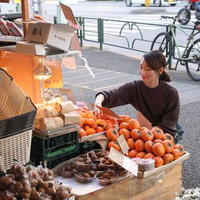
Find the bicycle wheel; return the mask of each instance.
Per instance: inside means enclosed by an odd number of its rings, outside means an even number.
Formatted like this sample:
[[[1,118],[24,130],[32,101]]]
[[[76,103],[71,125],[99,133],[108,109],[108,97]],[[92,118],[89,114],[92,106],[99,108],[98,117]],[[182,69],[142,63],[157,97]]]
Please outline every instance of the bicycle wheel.
[[[200,39],[195,40],[194,42],[189,48],[187,52],[186,57],[186,58],[190,59],[186,62],[186,70],[188,75],[192,80],[196,81],[200,81]]]
[[[179,23],[183,25],[185,25],[189,22],[191,18],[191,14],[190,10],[186,9],[187,8],[184,8],[180,9],[177,15],[179,19],[178,20]]]
[[[165,55],[167,64],[168,65],[170,61],[173,51],[172,50],[172,40],[169,34],[167,34],[163,32],[161,33],[159,33],[154,39],[151,46],[151,50],[158,50],[160,51]]]

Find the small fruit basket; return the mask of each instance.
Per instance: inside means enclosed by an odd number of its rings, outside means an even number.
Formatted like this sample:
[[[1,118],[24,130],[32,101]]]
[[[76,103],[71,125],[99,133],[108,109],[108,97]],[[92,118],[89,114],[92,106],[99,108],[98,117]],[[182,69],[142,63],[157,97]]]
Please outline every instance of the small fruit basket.
[[[74,159],[74,160],[73,162],[75,166],[75,170],[83,172],[85,171],[89,171],[93,163],[91,159],[86,155],[88,154],[83,154],[78,156]]]
[[[91,170],[86,172],[82,172],[74,170],[75,179],[80,183],[88,183],[92,182],[93,178],[94,180],[95,172]]]
[[[108,157],[105,157],[101,159],[101,163],[106,166],[107,169],[114,170],[116,169],[117,165],[115,162]]]
[[[95,162],[95,161],[99,161],[105,157],[107,156],[107,152],[101,149],[95,149],[90,151],[87,153],[87,155],[90,159],[91,157],[91,160]]]
[[[74,173],[75,165],[73,161],[73,160],[70,162],[66,163],[66,165],[61,168],[59,172],[60,176],[64,177],[65,178],[70,178],[74,176]]]
[[[96,173],[95,177],[97,181],[98,181],[100,185],[105,186],[112,184],[115,182],[116,182],[118,176],[114,171],[108,170],[110,171],[105,171]]]

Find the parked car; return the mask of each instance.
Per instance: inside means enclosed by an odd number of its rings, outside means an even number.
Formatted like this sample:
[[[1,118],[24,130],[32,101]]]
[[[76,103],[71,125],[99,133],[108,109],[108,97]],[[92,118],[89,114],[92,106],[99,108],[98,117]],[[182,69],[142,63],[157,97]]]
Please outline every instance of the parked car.
[[[150,0],[150,5],[153,5],[157,7],[163,6],[165,5],[176,6],[176,4],[177,4],[181,1],[179,0]],[[125,5],[128,7],[132,6],[132,4],[141,4],[141,6],[145,6],[145,0],[123,0],[125,1]]]

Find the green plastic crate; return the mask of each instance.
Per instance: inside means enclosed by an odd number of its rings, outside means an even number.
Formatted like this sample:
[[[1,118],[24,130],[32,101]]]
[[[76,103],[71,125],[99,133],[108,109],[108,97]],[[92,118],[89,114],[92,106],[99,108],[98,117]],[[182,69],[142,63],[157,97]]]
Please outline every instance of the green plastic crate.
[[[79,150],[80,154],[84,154],[94,149],[101,149],[101,146],[98,144],[100,143],[98,143],[94,141],[95,142],[85,142],[79,143]]]
[[[62,151],[62,149],[64,149],[68,147],[70,148],[71,147],[73,148],[74,146],[78,147],[79,145],[79,140],[78,127],[76,126],[71,126],[67,127],[64,127],[56,131],[53,131],[47,134],[42,133],[38,131],[34,130],[33,133],[31,148],[31,152],[37,152],[38,155],[45,158],[52,154],[52,155],[56,152]]]
[[[75,145],[74,146],[66,147],[53,152],[51,152],[43,156],[36,151],[31,151],[31,162],[34,163],[35,166],[42,164],[43,167],[47,166],[50,170],[51,169],[57,165],[65,161],[75,157],[78,155],[79,155],[79,147]]]

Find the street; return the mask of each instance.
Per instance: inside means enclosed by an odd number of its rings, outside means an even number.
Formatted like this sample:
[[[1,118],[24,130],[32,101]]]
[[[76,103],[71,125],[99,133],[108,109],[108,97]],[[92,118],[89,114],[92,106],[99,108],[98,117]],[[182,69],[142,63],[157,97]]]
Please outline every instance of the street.
[[[84,42],[83,49],[83,55],[87,60],[89,65],[97,78],[93,78],[84,67],[82,62],[77,58],[77,70],[71,70],[63,67],[63,80],[65,84],[65,87],[72,89],[78,101],[84,101],[89,104],[94,102],[95,95],[98,91],[110,89],[117,87],[122,84],[129,81],[138,79],[139,77],[138,69],[140,60],[139,59],[143,54],[125,49],[121,49],[107,45],[103,45],[103,51],[99,51],[99,45],[91,42]],[[169,71],[173,79],[172,84],[178,91],[180,96],[181,106],[180,118],[179,122],[183,127],[184,133],[183,138],[180,142],[190,154],[190,158],[183,162],[183,188],[192,188],[199,187],[200,179],[199,174],[193,169],[199,169],[200,157],[198,150],[200,146],[198,139],[200,115],[199,116],[200,100],[200,87],[199,82],[192,81],[188,76],[184,67],[183,68],[179,67],[177,71]],[[162,13],[148,14],[130,14],[131,10],[135,10],[146,9],[137,4],[131,7],[126,7],[123,2],[88,2],[82,1],[78,3],[69,4],[73,11],[75,16],[110,18],[118,20],[130,20],[148,23],[164,23],[159,20],[160,16],[165,14],[170,15],[174,15],[183,7],[186,2],[182,2],[178,5],[174,7],[160,7],[162,8],[149,7],[149,9],[166,9],[166,12]],[[56,9],[55,2],[45,2],[46,17],[50,20],[56,15]],[[134,117],[135,115],[135,110],[128,105],[113,110],[119,114],[127,114]],[[156,27],[156,29],[151,29],[153,27],[143,26],[141,30],[150,36],[153,37],[161,31],[161,27]],[[92,23],[90,27],[94,27]]]

